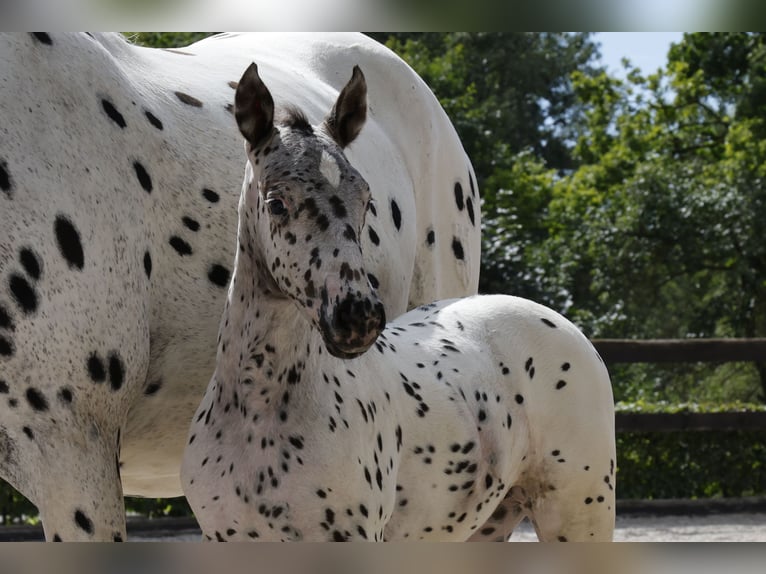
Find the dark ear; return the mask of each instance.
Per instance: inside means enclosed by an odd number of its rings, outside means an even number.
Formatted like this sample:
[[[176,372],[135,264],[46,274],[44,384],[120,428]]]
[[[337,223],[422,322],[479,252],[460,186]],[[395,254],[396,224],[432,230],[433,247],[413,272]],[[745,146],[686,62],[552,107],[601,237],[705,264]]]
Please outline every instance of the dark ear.
[[[340,93],[337,100],[325,121],[326,129],[336,142],[343,148],[350,144],[357,136],[361,130],[366,119],[367,109],[367,91],[366,82],[363,74],[358,66],[354,66],[352,77]]]
[[[258,69],[256,63],[251,63],[244,73],[236,89],[234,114],[240,131],[254,149],[266,141],[273,131],[274,103],[272,96],[258,75]]]

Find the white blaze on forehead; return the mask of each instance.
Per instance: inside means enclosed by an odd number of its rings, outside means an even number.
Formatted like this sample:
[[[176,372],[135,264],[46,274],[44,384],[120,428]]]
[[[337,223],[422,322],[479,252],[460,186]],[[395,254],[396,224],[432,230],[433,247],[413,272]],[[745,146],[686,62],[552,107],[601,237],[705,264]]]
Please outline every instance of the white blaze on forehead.
[[[338,188],[340,181],[340,169],[336,160],[327,151],[323,150],[320,161],[319,170],[323,176],[333,187]]]

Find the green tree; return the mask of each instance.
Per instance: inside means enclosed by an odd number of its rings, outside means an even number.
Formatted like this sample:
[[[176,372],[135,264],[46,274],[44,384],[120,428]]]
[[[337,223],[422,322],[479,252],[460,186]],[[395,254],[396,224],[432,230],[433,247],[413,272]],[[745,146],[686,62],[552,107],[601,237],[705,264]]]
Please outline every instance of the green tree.
[[[624,82],[605,75],[574,74],[575,91],[584,106],[586,125],[573,152],[582,165],[573,173],[557,179],[547,211],[549,237],[540,243],[532,262],[538,265],[550,304],[570,309],[570,315],[594,335],[624,337],[753,337],[766,335],[766,194],[766,145],[761,136],[765,128],[760,83],[763,76],[763,45],[761,36],[737,34],[688,34],[670,52],[667,67],[658,74],[645,77],[633,68]],[[766,397],[766,368],[758,365],[740,374],[754,381],[745,398],[753,399],[758,380]]]

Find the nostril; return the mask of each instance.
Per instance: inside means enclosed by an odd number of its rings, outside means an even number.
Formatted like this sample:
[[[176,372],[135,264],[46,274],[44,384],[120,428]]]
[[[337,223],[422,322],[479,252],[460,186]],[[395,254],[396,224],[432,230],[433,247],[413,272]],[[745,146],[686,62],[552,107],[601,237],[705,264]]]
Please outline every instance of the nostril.
[[[337,305],[333,318],[333,326],[337,329],[343,329],[348,330],[353,317],[353,304],[350,298],[346,298]]]

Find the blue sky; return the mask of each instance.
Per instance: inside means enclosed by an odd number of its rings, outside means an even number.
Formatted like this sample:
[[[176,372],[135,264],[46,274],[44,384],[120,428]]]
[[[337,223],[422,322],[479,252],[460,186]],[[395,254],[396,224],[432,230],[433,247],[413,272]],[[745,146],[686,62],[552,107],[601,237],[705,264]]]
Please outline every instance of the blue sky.
[[[622,69],[621,58],[626,57],[644,73],[652,73],[665,64],[667,52],[671,43],[680,41],[684,32],[601,32],[595,34],[595,38],[601,45],[602,60],[610,72],[614,73],[621,77],[625,77],[620,73]]]

